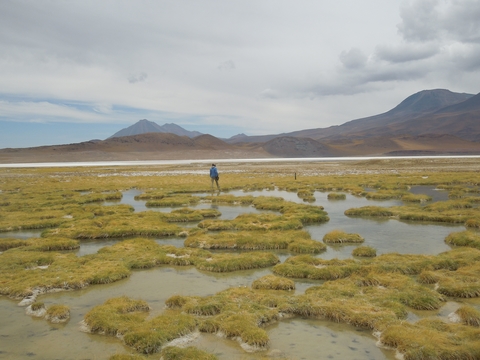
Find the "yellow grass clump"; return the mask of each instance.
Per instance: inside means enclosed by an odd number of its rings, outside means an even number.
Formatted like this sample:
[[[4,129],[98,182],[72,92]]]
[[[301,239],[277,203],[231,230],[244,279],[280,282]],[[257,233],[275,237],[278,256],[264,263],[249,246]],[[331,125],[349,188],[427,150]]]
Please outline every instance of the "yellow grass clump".
[[[344,278],[349,276],[355,272],[360,270],[360,264],[355,261],[350,259],[342,260],[335,259],[331,260],[325,260],[314,257],[310,255],[298,255],[289,258],[283,263],[277,265],[273,268],[273,272],[277,275],[292,278],[304,278],[322,280],[331,280]]]
[[[480,329],[458,324],[446,324],[440,320],[432,319],[423,319],[414,324],[406,322],[399,323],[388,327],[381,333],[380,340],[382,344],[396,349],[402,354],[404,359],[408,360],[425,359],[444,359],[448,360],[461,359],[477,359],[480,353]]]
[[[343,213],[347,216],[373,217],[390,217],[395,216],[393,212],[385,208],[377,206],[364,206],[364,207],[348,209]]]
[[[140,355],[134,354],[115,354],[111,356],[110,355],[109,360],[145,360],[145,357]]]
[[[147,201],[145,205],[148,207],[168,207],[189,206],[196,205],[200,201],[199,197],[186,194],[170,194],[172,195],[167,195],[161,198],[152,199]]]
[[[177,360],[184,359],[207,360],[217,360],[218,358],[214,355],[199,349],[192,346],[187,347],[183,348],[172,346],[167,347],[163,348],[160,354],[163,360]]]
[[[163,237],[177,235],[182,230],[179,226],[167,222],[161,213],[152,211],[149,211],[136,214],[123,215],[119,214],[102,216],[91,219],[84,219],[61,226],[57,229],[45,232],[45,236],[50,236],[54,235],[76,239],[91,239],[116,238],[138,236],[156,236]]]
[[[20,239],[10,238],[0,238],[0,251],[4,251],[9,249],[18,247],[27,246],[28,242],[24,240]]]
[[[472,231],[463,231],[461,232],[457,232],[449,234],[445,239],[445,242],[450,245],[459,246],[470,247],[480,249],[480,234]]]
[[[293,252],[302,253],[318,253],[323,251],[327,248],[324,244],[313,240],[308,232],[301,230],[290,230],[284,231],[272,230],[267,232],[247,231],[230,232],[226,231],[215,233],[198,232],[187,237],[184,243],[185,247],[190,247],[208,249],[222,249],[245,250],[268,250],[287,249]]]
[[[273,266],[280,262],[277,256],[271,253],[265,252],[249,252],[251,253],[229,254],[217,254],[213,256],[196,260],[194,265],[199,269],[214,272],[227,272],[257,268],[263,268]]]
[[[463,324],[476,327],[480,327],[480,311],[472,307],[473,306],[464,305],[459,308],[455,311],[455,315],[459,317],[460,320]]]
[[[361,257],[375,257],[376,255],[376,249],[373,248],[369,246],[361,246],[356,248],[352,251],[352,255],[354,256]]]
[[[192,222],[199,221],[203,220],[207,218],[215,218],[221,216],[221,214],[218,210],[214,209],[204,209],[196,210],[188,208],[182,208],[180,209],[176,209],[168,213],[163,213],[161,217],[164,221],[169,222]]]
[[[192,316],[172,311],[168,311],[151,319],[147,319],[149,308],[147,304],[141,300],[135,300],[125,297],[108,299],[104,304],[95,307],[85,315],[84,320],[90,331],[115,336],[122,336],[124,343],[141,353],[149,354],[158,352],[165,343],[174,339],[192,332],[196,326],[196,321]]]
[[[347,233],[341,230],[336,229],[329,232],[329,233],[325,234],[323,238],[323,242],[330,244],[353,243],[360,243],[364,242],[364,238],[359,235],[360,234],[352,233]]]
[[[372,192],[368,192],[365,197],[368,199],[377,200],[399,199],[403,197],[401,196],[407,195],[404,191],[392,190],[378,190],[380,191]]]
[[[327,199],[332,200],[345,200],[346,198],[346,194],[342,193],[330,193],[327,195]]]
[[[295,290],[295,282],[290,279],[285,278],[272,275],[267,275],[263,277],[256,280],[252,283],[252,288],[255,289],[283,290]]]
[[[48,306],[45,318],[49,321],[53,323],[62,323],[67,321],[70,317],[70,310],[68,306],[64,305],[56,305]]]

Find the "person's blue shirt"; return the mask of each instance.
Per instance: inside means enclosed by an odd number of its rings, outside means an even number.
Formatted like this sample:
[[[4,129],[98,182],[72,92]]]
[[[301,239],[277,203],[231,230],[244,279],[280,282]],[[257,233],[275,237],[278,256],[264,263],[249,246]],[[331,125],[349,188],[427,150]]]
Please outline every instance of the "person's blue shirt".
[[[213,165],[210,169],[210,177],[212,178],[216,178],[218,176],[218,172],[216,167],[214,166]]]

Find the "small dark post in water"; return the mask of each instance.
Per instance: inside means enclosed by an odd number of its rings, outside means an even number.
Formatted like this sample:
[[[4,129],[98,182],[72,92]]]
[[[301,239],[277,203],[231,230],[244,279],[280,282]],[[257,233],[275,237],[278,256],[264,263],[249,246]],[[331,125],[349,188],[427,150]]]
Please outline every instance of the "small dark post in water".
[[[294,173],[295,179],[296,181],[296,172]]]

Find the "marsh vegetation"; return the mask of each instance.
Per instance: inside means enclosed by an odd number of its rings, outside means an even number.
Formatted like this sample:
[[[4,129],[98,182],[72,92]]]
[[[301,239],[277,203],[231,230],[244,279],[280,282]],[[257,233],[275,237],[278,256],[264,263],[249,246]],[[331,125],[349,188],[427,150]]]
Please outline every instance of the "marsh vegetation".
[[[0,239],[0,293],[4,298],[28,301],[32,311],[44,310],[45,319],[54,323],[65,322],[79,310],[65,302],[46,306],[42,300],[50,293],[66,290],[80,292],[95,285],[107,293],[84,310],[84,330],[111,338],[132,352],[107,355],[112,359],[145,359],[154,354],[173,359],[193,356],[200,359],[222,359],[222,355],[195,346],[195,338],[213,335],[240,342],[242,351],[257,351],[251,356],[269,358],[270,325],[296,318],[341,323],[374,333],[380,343],[401,353],[405,359],[455,358],[476,358],[480,354],[479,303],[471,301],[480,297],[480,190],[477,164],[468,161],[450,162],[446,160],[402,160],[338,163],[333,171],[331,164],[306,164],[292,176],[291,164],[243,165],[245,172],[239,172],[236,164],[225,164],[222,176],[222,193],[211,194],[208,178],[193,165],[140,168],[134,167],[3,169],[0,179],[0,232],[9,236]],[[349,198],[375,203],[346,209],[343,221],[365,219],[381,226],[385,220],[433,226],[456,225],[458,230],[436,240],[452,249],[426,254],[413,254],[383,251],[371,244],[360,228],[330,229],[321,237],[315,236],[314,227],[327,229],[331,218],[328,208],[347,203]],[[152,304],[142,299],[142,291],[135,298],[124,296],[108,297],[108,286],[157,268],[194,269],[201,276],[211,277],[250,272],[252,280],[244,286],[226,286],[210,294],[196,295],[195,288],[178,293],[161,294],[166,309],[152,311]],[[99,241],[112,238],[115,242],[91,254],[78,256],[76,252],[87,241]],[[409,193],[411,187],[426,187],[449,193],[447,199],[438,201],[430,194]],[[122,203],[122,193],[136,189],[135,201],[143,201],[147,209],[137,212],[131,204]],[[432,316],[448,302],[458,303],[457,310],[442,319]],[[41,236],[25,239],[11,234],[30,229],[41,229]],[[223,207],[238,209],[238,215],[229,220],[221,217]],[[183,245],[179,247],[161,243],[170,238],[182,239]],[[339,247],[346,249],[348,256],[338,258],[333,256]],[[398,236],[392,232],[383,240],[386,246]],[[419,319],[411,320],[411,313],[423,313]],[[296,354],[283,353],[283,358],[295,358]],[[385,358],[393,358],[394,352],[385,351]]]

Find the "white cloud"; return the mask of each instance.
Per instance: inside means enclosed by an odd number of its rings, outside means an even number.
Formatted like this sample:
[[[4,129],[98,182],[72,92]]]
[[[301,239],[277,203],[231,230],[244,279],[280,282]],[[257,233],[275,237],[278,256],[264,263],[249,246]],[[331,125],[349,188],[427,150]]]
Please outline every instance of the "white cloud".
[[[217,68],[220,70],[224,70],[229,71],[235,70],[235,64],[232,60],[228,60],[228,61],[223,62],[219,64]]]
[[[95,113],[80,110],[72,106],[54,104],[47,101],[36,102],[22,101],[15,102],[7,101],[0,101],[0,118],[11,121],[40,122],[44,123],[51,122],[89,122],[93,123],[107,120],[100,115]]]
[[[367,57],[360,49],[356,48],[352,48],[351,50],[347,51],[342,51],[339,57],[344,67],[350,69],[361,69],[365,67],[367,62]]]
[[[420,45],[416,44],[407,44],[403,43],[395,46],[387,45],[378,45],[375,50],[375,55],[378,59],[387,61],[393,63],[402,63],[406,62],[422,60],[427,59],[437,54],[441,50],[434,44],[424,44]]]
[[[2,119],[21,121],[51,121],[131,124],[142,118],[160,122],[166,117],[170,119],[188,119],[202,127],[214,119],[224,126],[250,134],[289,131],[334,125],[363,116],[372,115],[388,110],[413,93],[430,88],[448,88],[453,91],[477,93],[480,80],[480,37],[479,33],[480,3],[476,0],[344,0],[340,2],[300,0],[296,2],[280,0],[275,3],[249,0],[218,1],[130,2],[84,0],[75,2],[55,2],[43,0],[6,1],[0,1],[0,111]]]
[[[134,84],[134,83],[146,81],[148,75],[144,72],[141,73],[135,74],[131,74],[128,78],[129,83]]]

